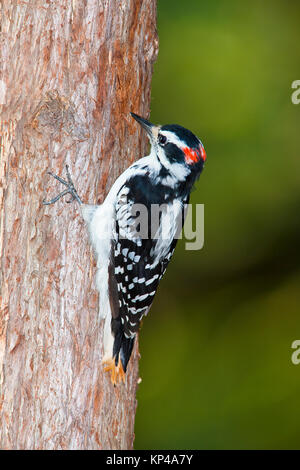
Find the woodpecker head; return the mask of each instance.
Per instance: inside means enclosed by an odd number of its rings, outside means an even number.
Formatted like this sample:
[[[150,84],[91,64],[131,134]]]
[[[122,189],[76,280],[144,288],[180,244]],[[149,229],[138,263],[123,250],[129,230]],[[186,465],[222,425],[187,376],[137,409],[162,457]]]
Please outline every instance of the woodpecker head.
[[[159,126],[154,125],[147,120],[131,112],[132,117],[145,129],[149,138],[151,145],[151,153],[153,153],[163,167],[168,171],[170,175],[181,181],[189,179],[197,179],[201,172],[206,158],[206,154],[202,142],[190,131],[179,125],[175,124]]]

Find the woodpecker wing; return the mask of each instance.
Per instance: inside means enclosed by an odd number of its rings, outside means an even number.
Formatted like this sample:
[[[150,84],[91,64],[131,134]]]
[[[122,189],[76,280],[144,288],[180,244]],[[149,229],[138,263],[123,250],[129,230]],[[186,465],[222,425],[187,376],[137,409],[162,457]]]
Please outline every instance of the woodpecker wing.
[[[125,184],[119,192],[116,207],[115,243],[113,251],[114,273],[117,287],[119,307],[119,319],[126,338],[134,337],[139,328],[140,321],[148,311],[152,303],[160,281],[173,254],[177,241],[178,226],[181,226],[184,215],[184,208],[181,203],[176,204],[176,217],[181,220],[177,225],[174,217],[174,211],[173,204],[167,204],[162,210],[158,219],[158,226],[154,228],[154,237],[150,238],[153,227],[153,218],[149,204],[144,204],[145,210],[141,218],[141,205],[134,203],[137,199],[136,194],[132,195],[132,189]],[[161,229],[165,222],[165,234]],[[143,223],[147,225],[146,229],[142,227]]]

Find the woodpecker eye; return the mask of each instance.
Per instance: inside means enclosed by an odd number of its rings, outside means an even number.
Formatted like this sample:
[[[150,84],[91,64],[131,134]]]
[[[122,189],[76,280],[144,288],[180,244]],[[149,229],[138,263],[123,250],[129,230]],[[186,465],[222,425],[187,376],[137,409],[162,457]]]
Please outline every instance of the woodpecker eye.
[[[162,135],[163,134],[159,134],[158,137],[158,141],[160,145],[164,145],[167,141],[167,140],[166,136]]]

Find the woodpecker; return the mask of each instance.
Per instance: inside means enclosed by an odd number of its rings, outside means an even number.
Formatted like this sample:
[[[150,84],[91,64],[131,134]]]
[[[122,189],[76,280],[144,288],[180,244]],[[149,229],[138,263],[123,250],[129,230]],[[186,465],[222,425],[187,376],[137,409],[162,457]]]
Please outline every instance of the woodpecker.
[[[99,314],[104,320],[104,370],[111,373],[111,382],[115,385],[121,381],[125,382],[125,375],[141,320],[148,312],[151,306],[161,279],[173,254],[184,219],[192,187],[200,175],[206,159],[206,155],[202,142],[190,131],[179,125],[156,125],[132,112],[132,116],[146,132],[151,144],[151,150],[149,155],[138,160],[119,176],[101,205],[93,205],[83,204],[75,188],[67,166],[67,181],[49,171],[49,174],[65,186],[65,190],[49,201],[43,201],[44,204],[53,204],[66,194],[71,194],[71,201],[76,200],[80,205],[82,215],[88,226],[90,237],[97,259],[96,285],[99,292]]]

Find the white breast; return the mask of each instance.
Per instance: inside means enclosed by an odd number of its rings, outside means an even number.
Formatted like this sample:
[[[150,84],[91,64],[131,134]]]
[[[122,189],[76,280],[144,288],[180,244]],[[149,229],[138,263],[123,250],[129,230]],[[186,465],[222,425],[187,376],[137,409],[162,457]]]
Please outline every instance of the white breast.
[[[153,247],[150,254],[154,256],[155,261],[154,266],[168,256],[170,246],[172,242],[175,237],[179,238],[182,227],[182,204],[180,200],[175,200],[170,203],[161,205],[159,206],[159,210],[161,210],[161,222],[159,227],[155,234],[152,234],[152,238],[156,239],[157,241]]]

